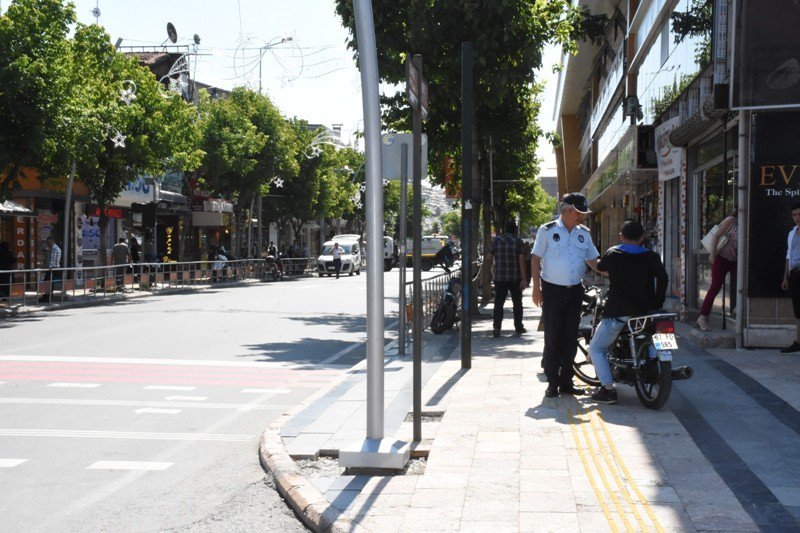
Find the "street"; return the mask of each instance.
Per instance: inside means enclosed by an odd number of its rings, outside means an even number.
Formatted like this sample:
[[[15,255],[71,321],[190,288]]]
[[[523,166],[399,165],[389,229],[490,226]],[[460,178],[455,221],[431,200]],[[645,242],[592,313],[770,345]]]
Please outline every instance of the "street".
[[[161,295],[94,307],[41,313],[0,323],[3,341],[0,358],[0,508],[4,530],[94,531],[119,529],[154,530],[220,530],[242,530],[259,523],[268,530],[299,531],[304,529],[273,490],[267,486],[257,453],[258,440],[265,427],[278,416],[329,383],[365,356],[366,275],[340,278],[316,278],[221,287],[194,293]],[[396,323],[397,269],[385,275],[387,325]]]

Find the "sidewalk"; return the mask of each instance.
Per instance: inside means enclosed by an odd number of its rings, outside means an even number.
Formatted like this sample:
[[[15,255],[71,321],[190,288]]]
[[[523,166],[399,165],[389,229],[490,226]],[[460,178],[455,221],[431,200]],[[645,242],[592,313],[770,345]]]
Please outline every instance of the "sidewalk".
[[[474,321],[473,365],[470,371],[461,371],[458,346],[443,339],[458,339],[457,331],[431,338],[425,352],[427,357],[453,347],[450,358],[440,363],[423,388],[423,412],[444,412],[442,420],[423,423],[420,453],[429,453],[422,475],[346,476],[331,459],[320,472],[301,470],[288,454],[309,458],[316,451],[333,456],[349,436],[355,441],[365,438],[363,368],[355,367],[340,384],[275,422],[262,436],[262,462],[275,477],[279,490],[309,526],[319,531],[711,531],[797,530],[800,509],[800,465],[797,433],[800,429],[800,359],[783,357],[775,351],[720,350],[715,355],[685,341],[688,327],[683,327],[677,364],[691,364],[697,372],[692,380],[676,383],[668,406],[657,412],[641,407],[632,387],[620,386],[618,405],[598,406],[586,397],[543,398],[546,384],[540,368],[542,333],[534,333],[539,314],[526,299],[527,334],[520,338],[510,335],[511,319],[507,315],[502,339],[491,339],[491,320]],[[399,416],[410,410],[411,395],[400,396],[402,377],[387,378],[387,437],[411,442],[412,430],[409,423],[395,424]],[[688,394],[722,404],[707,415]],[[392,357],[386,374],[403,375],[405,362]],[[751,426],[760,425],[762,442],[752,442]],[[765,428],[772,416],[782,423]]]

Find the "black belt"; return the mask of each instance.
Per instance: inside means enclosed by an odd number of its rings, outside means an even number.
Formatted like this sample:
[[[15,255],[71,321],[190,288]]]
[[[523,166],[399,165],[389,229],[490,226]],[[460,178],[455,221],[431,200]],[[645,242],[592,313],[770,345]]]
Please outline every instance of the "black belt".
[[[582,284],[578,283],[579,284],[569,285],[560,285],[551,283],[544,280],[542,280],[543,285],[546,285],[552,287],[561,289],[570,290],[580,287],[581,288],[583,288]]]

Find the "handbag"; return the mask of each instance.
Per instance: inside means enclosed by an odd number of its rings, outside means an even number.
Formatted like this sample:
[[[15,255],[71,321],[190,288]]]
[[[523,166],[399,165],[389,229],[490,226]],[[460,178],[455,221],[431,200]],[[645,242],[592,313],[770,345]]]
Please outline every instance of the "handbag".
[[[727,244],[728,240],[727,234],[720,236],[717,242],[717,246],[716,250],[712,250],[712,246],[714,237],[719,230],[719,224],[715,224],[709,231],[701,240],[701,245],[707,250],[709,254],[713,254],[717,252],[721,249]]]

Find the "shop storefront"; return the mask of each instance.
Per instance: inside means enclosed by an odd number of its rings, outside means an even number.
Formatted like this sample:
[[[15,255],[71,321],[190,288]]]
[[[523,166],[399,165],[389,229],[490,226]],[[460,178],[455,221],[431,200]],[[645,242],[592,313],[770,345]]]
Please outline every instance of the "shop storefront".
[[[33,268],[33,258],[35,257],[36,247],[34,212],[17,202],[9,201],[0,202],[0,241],[7,242],[15,258],[14,268],[19,269]]]
[[[205,260],[212,246],[223,244],[229,252],[233,252],[231,248],[231,225],[233,210],[233,204],[225,200],[196,195],[192,200],[191,208],[192,212],[192,222],[193,239],[198,248],[199,259]]]

